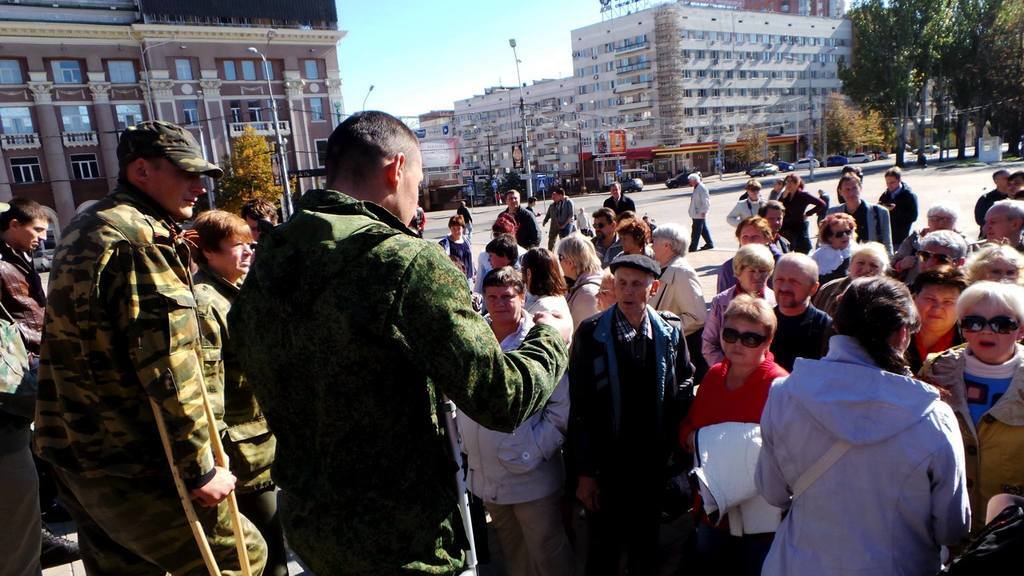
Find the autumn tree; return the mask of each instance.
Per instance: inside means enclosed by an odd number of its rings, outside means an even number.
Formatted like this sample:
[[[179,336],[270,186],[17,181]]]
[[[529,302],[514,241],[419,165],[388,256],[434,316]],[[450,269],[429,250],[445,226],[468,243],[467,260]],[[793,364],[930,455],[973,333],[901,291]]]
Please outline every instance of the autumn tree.
[[[737,156],[742,163],[750,164],[764,160],[766,161],[767,133],[764,129],[752,126],[746,129],[740,134],[739,141],[743,144],[737,153]]]
[[[875,150],[885,147],[886,138],[882,123],[882,116],[876,111],[862,111],[853,106],[843,96],[836,95],[829,98],[825,111],[824,124],[828,149],[838,152],[851,152],[863,149]]]
[[[232,144],[233,155],[224,163],[225,175],[218,182],[216,193],[216,204],[217,208],[235,213],[239,213],[242,206],[247,202],[254,199],[264,199],[276,205],[280,203],[281,192],[280,187],[276,185],[271,162],[272,150],[266,138],[257,134],[251,127],[246,127],[243,134],[233,139]]]

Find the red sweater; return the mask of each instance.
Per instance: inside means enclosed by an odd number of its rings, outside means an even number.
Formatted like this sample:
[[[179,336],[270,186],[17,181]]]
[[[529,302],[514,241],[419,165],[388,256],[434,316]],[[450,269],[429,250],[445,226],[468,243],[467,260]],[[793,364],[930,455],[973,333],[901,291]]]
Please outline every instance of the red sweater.
[[[764,362],[748,376],[741,387],[735,390],[729,390],[726,385],[726,375],[730,364],[728,358],[714,365],[706,374],[701,382],[693,404],[680,428],[680,443],[685,448],[689,434],[700,428],[724,422],[759,423],[772,382],[779,377],[787,376],[788,372],[774,362],[774,358],[769,351]]]

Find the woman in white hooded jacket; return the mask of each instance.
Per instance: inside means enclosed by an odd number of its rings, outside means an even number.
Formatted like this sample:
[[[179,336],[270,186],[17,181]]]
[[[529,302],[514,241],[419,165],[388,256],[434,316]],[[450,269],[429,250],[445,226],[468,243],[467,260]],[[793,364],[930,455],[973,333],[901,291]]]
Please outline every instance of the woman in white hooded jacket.
[[[765,576],[889,575],[894,576],[931,576],[940,569],[940,546],[956,544],[967,536],[970,524],[964,452],[957,420],[934,387],[912,378],[902,355],[920,321],[906,286],[886,277],[853,280],[842,298],[833,323],[839,335],[831,337],[828,356],[820,360],[797,359],[790,376],[775,381],[762,415],[761,428],[763,445],[755,478],[760,494],[772,505],[789,509],[762,568]]]

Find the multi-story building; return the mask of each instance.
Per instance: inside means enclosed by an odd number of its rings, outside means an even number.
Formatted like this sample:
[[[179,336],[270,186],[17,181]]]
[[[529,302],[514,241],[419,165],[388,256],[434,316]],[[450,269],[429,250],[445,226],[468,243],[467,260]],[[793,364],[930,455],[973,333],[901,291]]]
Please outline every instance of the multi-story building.
[[[424,183],[429,190],[461,187],[463,183],[460,171],[460,158],[453,119],[455,113],[451,110],[436,110],[418,116],[418,126],[414,131],[419,139],[421,155],[423,161]]]
[[[115,153],[119,134],[125,127],[152,118],[184,124],[202,143],[211,162],[225,162],[231,150],[231,139],[250,127],[270,138],[278,129],[286,136],[290,169],[318,168],[318,151],[324,148],[334,122],[344,112],[336,46],[345,34],[338,30],[333,0],[257,0],[245,3],[210,3],[199,0],[167,0],[152,3],[139,0],[73,0],[59,3],[21,0],[0,12],[0,200],[16,195],[35,199],[52,210],[53,227],[58,232],[84,205],[106,194],[115,185],[119,167]],[[280,119],[276,127],[271,121],[270,97],[276,102]]]
[[[575,112],[596,116],[582,121],[588,131],[607,126],[628,131],[633,152],[628,159],[662,173],[674,172],[685,165],[703,170],[713,169],[718,158],[729,168],[732,149],[738,148],[745,131],[756,128],[769,134],[769,158],[791,159],[805,154],[814,137],[826,98],[842,89],[837,73],[839,64],[850,57],[852,29],[849,20],[700,7],[672,2],[574,30],[572,40],[575,73],[579,81]],[[599,154],[595,159],[601,172],[602,159]]]

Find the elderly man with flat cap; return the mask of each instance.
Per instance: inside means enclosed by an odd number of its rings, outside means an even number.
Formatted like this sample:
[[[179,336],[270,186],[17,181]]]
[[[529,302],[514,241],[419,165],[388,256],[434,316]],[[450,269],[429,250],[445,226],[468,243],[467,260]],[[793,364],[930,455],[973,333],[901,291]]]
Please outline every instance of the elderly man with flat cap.
[[[118,184],[112,193],[77,216],[68,226],[55,253],[50,276],[35,421],[37,454],[55,467],[60,498],[77,524],[82,556],[88,573],[109,575],[208,574],[173,481],[175,475],[184,483],[223,575],[241,574],[225,498],[234,490],[235,478],[227,469],[215,466],[201,388],[203,358],[190,271],[190,256],[178,223],[191,217],[196,200],[205,193],[202,176],[221,177],[223,170],[207,162],[193,136],[179,126],[154,120],[124,130],[117,151],[120,167]],[[254,525],[241,518],[252,574],[261,574],[266,558],[266,545]],[[157,427],[162,420],[169,439],[165,447]]]
[[[658,543],[662,489],[669,476],[668,462],[678,444],[674,437],[692,399],[693,370],[677,317],[667,312],[657,312],[648,304],[659,287],[660,265],[648,256],[622,254],[611,263],[616,303],[604,312],[582,322],[575,333],[569,367],[570,397],[569,449],[571,470],[578,477],[577,497],[586,509],[591,532],[586,574],[617,574],[623,555],[630,574],[657,574]]]

